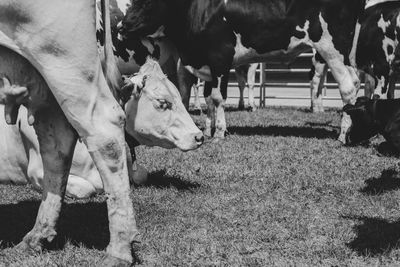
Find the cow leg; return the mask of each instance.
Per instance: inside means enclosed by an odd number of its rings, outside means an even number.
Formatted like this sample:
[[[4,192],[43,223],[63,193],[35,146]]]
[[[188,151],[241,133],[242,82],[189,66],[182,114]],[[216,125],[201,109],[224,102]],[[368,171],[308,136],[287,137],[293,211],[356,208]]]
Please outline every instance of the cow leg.
[[[259,64],[257,63],[255,64],[250,64],[247,74],[248,92],[248,102],[250,109],[250,111],[255,111],[257,108],[255,104],[254,95],[255,79],[257,68]]]
[[[214,102],[211,95],[213,90],[211,82],[205,82],[204,89],[204,96],[206,101],[207,107],[207,114],[205,122],[205,128],[203,132],[203,134],[207,137],[211,138],[212,136],[212,128],[215,128],[215,107]]]
[[[194,84],[192,88],[193,88],[194,94],[194,109],[197,110],[201,110],[200,98],[199,94],[200,96],[200,89],[201,85],[199,83],[195,83],[197,84]]]
[[[373,98],[376,99],[386,99],[386,94],[388,83],[388,78],[384,76],[379,77],[381,78],[377,77],[377,85],[374,91]]]
[[[226,97],[227,99],[227,91],[229,72],[218,79],[218,84],[217,88],[213,88],[211,95],[216,107],[216,114],[215,129],[214,138],[225,139],[226,127],[225,112],[224,112]]]
[[[396,78],[396,75],[394,73],[391,73],[390,77],[389,75],[389,82],[387,94],[387,99],[394,99],[395,97]]]
[[[323,95],[322,93],[325,85],[328,68],[327,64],[320,62],[317,60],[313,58],[314,74],[312,76],[310,89],[311,93],[311,111],[316,113],[323,112],[324,112],[323,101]]]
[[[244,92],[246,85],[247,67],[249,66],[245,65],[240,66],[235,68],[235,75],[238,82],[239,92],[240,96],[239,97],[238,109],[240,110],[244,110],[245,106],[244,105]]]
[[[375,79],[369,74],[365,72],[364,73],[364,74],[359,76],[363,76],[364,80],[364,96],[366,96],[368,98],[372,98],[373,92],[374,94],[375,84]]]
[[[52,107],[43,109],[37,112],[35,118],[36,121],[34,127],[39,140],[40,152],[43,164],[43,185],[42,202],[39,209],[35,224],[32,230],[24,237],[22,242],[17,247],[18,249],[38,251],[42,250],[42,244],[46,239],[49,243],[53,240],[56,234],[56,226],[61,209],[73,155],[74,147],[76,143],[77,137],[76,133],[66,119],[58,105],[54,104]]]
[[[316,50],[322,57],[328,65],[331,70],[331,72],[335,79],[338,83],[341,96],[344,104],[355,104],[358,90],[360,86],[360,82],[355,68],[344,65],[344,57],[336,48],[332,40],[332,36],[328,29],[328,25],[320,13],[319,19],[321,24],[322,32],[321,40],[312,44]],[[346,144],[345,138],[346,134],[351,126],[351,117],[346,113],[342,114],[341,131],[338,140]]]
[[[197,79],[197,78],[193,75],[185,68],[181,62],[179,58],[177,65],[177,72],[179,87],[179,91],[181,95],[182,99],[182,101],[186,109],[189,110],[190,97],[192,86],[196,83]]]

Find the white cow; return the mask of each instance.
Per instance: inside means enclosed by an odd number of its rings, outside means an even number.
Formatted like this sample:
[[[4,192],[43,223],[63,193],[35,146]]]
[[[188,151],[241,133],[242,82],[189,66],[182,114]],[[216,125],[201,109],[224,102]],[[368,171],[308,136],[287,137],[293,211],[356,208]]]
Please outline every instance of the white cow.
[[[43,185],[43,166],[39,148],[39,143],[34,128],[30,126],[27,120],[28,115],[25,107],[21,107],[16,125],[7,125],[2,119],[0,122],[0,131],[2,134],[0,141],[0,160],[4,163],[0,165],[0,183],[5,183],[22,184],[31,183],[36,190],[41,190]],[[66,189],[66,194],[71,197],[78,198],[87,198],[97,193],[103,192],[103,186],[100,175],[95,166],[86,148],[83,143],[78,142],[75,148],[71,169]],[[179,93],[175,87],[170,85],[167,86],[147,87],[142,90],[140,100],[143,103],[144,99],[159,92],[169,96],[179,107],[177,116],[182,117],[182,113],[185,117],[180,125],[175,123],[179,131],[186,132],[194,131],[198,133],[198,145],[202,144],[202,134],[194,124],[185,110],[181,102]],[[148,113],[159,119],[143,122],[151,125],[151,128],[171,128],[171,120],[165,119],[164,112],[160,112],[151,108],[146,108],[142,113]],[[127,111],[127,124],[126,129],[135,135],[136,111],[138,108],[138,102],[132,96],[126,105]],[[131,182],[139,183],[145,180],[146,170],[142,167],[133,162],[132,171],[130,174]],[[197,147],[187,143],[181,143],[166,135],[163,138],[167,141],[162,145],[168,148],[177,147],[184,151]],[[153,143],[148,141],[159,138],[159,134],[154,136],[152,132],[149,132],[150,138],[142,140],[143,144],[153,145]],[[149,76],[154,74],[150,72],[157,71],[156,75],[163,76],[161,69],[156,67],[155,69],[147,69]],[[150,60],[142,69],[144,70],[150,64],[159,65]],[[4,106],[0,104],[0,114],[4,114]],[[141,129],[150,129],[150,127],[146,126]],[[142,104],[140,108],[144,108]]]
[[[95,1],[68,0],[0,0],[0,40],[1,56],[0,75],[6,83],[0,85],[0,103],[5,103],[5,118],[8,123],[15,123],[18,118],[19,104],[27,106],[27,119],[29,124],[33,124],[38,140],[43,167],[43,196],[35,225],[18,246],[18,249],[40,251],[44,240],[51,241],[56,236],[56,225],[61,209],[75,145],[78,137],[84,142],[99,172],[108,197],[107,202],[109,214],[110,243],[107,249],[107,255],[102,264],[106,266],[128,266],[132,262],[131,243],[137,240],[138,231],[130,198],[128,171],[130,154],[126,148],[124,134],[125,114],[114,97],[106,80],[115,68],[113,57],[110,53],[110,38],[106,38],[106,61],[103,72],[97,48],[96,36]],[[146,95],[146,88],[154,88],[144,100],[146,106],[153,105],[154,109],[165,114],[165,118],[181,120],[172,110],[179,109],[176,101],[160,93],[155,87],[161,84],[167,86],[168,81],[163,77],[155,75],[147,75],[142,72],[135,81],[134,94],[137,107],[142,105],[139,96]],[[138,107],[134,127],[126,130],[134,131],[135,138],[142,138],[152,144],[164,146],[169,138],[194,147],[198,147],[197,133],[181,133],[177,128],[169,129],[151,129],[152,124],[143,122],[149,119],[149,114],[144,114]],[[106,37],[108,31],[109,15],[106,11],[104,18]],[[109,80],[109,84],[114,86],[120,84],[118,77],[114,75],[114,81]],[[109,1],[104,0],[103,9],[108,11]],[[157,136],[157,139],[148,140],[150,136]],[[161,133],[168,135],[166,139]]]

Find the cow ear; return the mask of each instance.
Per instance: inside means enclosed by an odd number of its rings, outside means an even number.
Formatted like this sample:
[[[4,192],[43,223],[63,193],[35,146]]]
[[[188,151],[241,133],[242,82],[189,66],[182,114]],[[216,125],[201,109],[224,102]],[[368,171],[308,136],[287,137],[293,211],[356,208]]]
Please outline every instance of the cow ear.
[[[130,77],[123,76],[124,85],[121,89],[120,92],[120,96],[121,100],[125,103],[129,100],[131,96],[134,96],[135,98],[139,98],[142,92],[142,91],[146,84],[147,76],[145,75],[137,74]]]

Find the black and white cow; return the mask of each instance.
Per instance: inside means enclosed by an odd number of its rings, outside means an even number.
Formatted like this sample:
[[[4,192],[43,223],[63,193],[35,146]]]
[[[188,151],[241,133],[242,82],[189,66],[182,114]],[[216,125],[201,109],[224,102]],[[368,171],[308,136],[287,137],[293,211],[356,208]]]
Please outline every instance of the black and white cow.
[[[374,98],[389,99],[394,98],[394,92],[396,79],[396,75],[398,75],[400,64],[398,45],[400,38],[400,1],[389,1],[380,3],[373,5],[367,4],[365,11],[359,20],[360,28],[355,59],[355,64],[360,71],[365,74],[366,80],[366,96],[373,96]],[[323,87],[323,81],[318,77],[325,77],[327,69],[322,58],[317,54],[314,59],[315,75],[312,89]],[[368,83],[372,83],[374,90],[370,90]],[[371,76],[374,81],[369,81]]]
[[[363,15],[360,19],[361,28],[357,46],[356,61],[357,67],[373,77],[374,77],[376,86],[374,92],[374,96],[382,98],[394,98],[394,88],[396,80],[396,75],[399,71],[400,65],[399,52],[397,48],[400,38],[400,1],[390,1],[367,7]]]
[[[176,0],[132,0],[132,5],[124,18],[120,32],[123,39],[132,42],[140,36],[145,37],[163,27],[167,35],[177,47],[181,58],[181,66],[187,69],[200,78],[209,81],[219,79],[228,72],[230,68],[249,63],[265,61],[290,61],[310,47],[314,48],[326,61],[339,85],[340,90],[344,103],[354,103],[359,86],[359,80],[351,58],[355,55],[359,26],[357,22],[364,14],[366,0],[294,0],[290,1],[282,0],[269,1],[231,0],[190,0],[186,1]],[[344,142],[344,135],[351,123],[349,116],[344,116],[342,123],[342,130],[339,139]],[[225,130],[223,120],[216,119],[216,136],[222,136]],[[219,101],[215,101],[218,113],[223,113],[223,109],[219,109]],[[217,98],[222,98],[217,93]]]

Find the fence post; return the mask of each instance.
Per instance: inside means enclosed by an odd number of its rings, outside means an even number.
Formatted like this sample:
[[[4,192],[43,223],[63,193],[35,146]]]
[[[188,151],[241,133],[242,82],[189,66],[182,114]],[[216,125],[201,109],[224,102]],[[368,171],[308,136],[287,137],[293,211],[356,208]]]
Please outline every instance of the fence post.
[[[265,63],[261,63],[260,66],[260,102],[259,106],[261,107],[265,107],[265,85],[266,81],[265,72]]]

